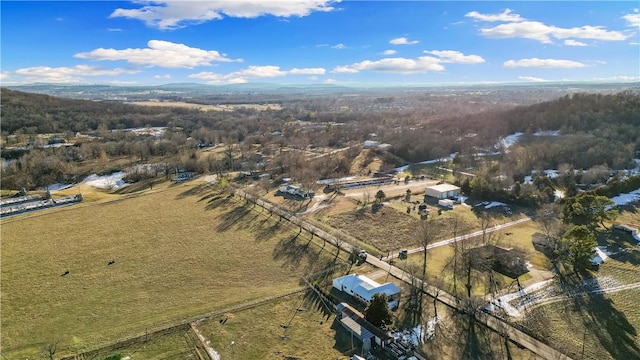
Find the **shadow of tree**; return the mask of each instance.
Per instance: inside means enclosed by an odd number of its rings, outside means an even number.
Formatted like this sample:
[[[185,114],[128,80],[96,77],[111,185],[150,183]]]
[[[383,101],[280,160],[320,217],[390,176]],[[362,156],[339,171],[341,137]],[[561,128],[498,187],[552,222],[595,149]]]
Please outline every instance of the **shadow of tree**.
[[[190,187],[186,190],[180,193],[175,197],[178,199],[182,199],[188,197],[194,196],[205,193],[209,193],[215,190],[208,184],[201,184],[191,187]]]
[[[638,333],[634,326],[630,323],[625,314],[617,309],[613,301],[606,297],[604,293],[590,292],[575,297],[573,303],[576,310],[580,313],[585,331],[585,339],[588,328],[590,335],[595,337],[606,351],[615,359],[636,359],[640,358],[640,348],[637,343]],[[598,287],[592,291],[602,290]]]
[[[247,223],[252,221],[261,214],[256,213],[251,219],[248,215],[251,213],[252,207],[250,204],[244,204],[242,205],[234,206],[233,208],[219,216],[220,222],[216,228],[216,231],[223,232],[229,229],[233,226],[242,227]]]
[[[165,181],[164,179],[148,179],[150,180],[139,181],[120,188],[114,191],[115,194],[123,195],[130,194],[146,190],[151,189],[156,185],[158,185]]]
[[[307,247],[303,244],[297,241],[298,239],[298,234],[288,239],[284,239],[279,242],[275,247],[272,253],[273,255],[273,259],[278,261],[282,261],[282,267],[286,267],[297,268],[300,264],[303,258],[307,256]]]
[[[325,322],[329,320],[335,313],[333,307],[328,302],[332,300],[321,298],[316,292],[309,288],[308,287],[304,295],[305,302],[308,306],[321,313],[323,318]]]

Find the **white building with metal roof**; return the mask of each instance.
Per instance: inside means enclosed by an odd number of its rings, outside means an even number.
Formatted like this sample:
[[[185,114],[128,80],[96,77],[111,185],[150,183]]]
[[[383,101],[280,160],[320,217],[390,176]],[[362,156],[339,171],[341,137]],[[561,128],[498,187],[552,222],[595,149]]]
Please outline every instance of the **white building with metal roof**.
[[[333,280],[333,287],[340,291],[341,291],[353,296],[360,301],[368,304],[372,299],[374,294],[383,293],[387,296],[390,308],[393,309],[398,308],[401,291],[400,287],[391,282],[380,284],[373,280],[366,277],[366,276],[354,274],[350,274]]]

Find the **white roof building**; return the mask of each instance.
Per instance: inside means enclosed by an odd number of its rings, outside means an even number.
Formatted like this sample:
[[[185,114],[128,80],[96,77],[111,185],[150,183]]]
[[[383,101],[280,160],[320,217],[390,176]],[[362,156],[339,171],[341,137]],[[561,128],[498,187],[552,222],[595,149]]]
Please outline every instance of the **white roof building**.
[[[374,294],[381,293],[386,294],[389,301],[389,307],[393,309],[398,307],[401,290],[399,286],[391,282],[380,284],[362,275],[350,274],[333,280],[333,287],[340,291],[350,294],[362,302],[367,303],[372,299]]]
[[[450,184],[445,183],[436,185],[425,188],[425,195],[441,199],[451,198],[460,195],[460,187]]]

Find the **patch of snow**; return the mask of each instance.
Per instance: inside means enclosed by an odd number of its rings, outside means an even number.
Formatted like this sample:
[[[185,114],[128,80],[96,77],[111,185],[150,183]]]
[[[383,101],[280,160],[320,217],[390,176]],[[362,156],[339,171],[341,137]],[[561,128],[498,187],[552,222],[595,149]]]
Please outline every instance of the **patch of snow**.
[[[520,132],[516,132],[516,133],[509,135],[499,139],[499,142],[495,146],[495,148],[502,148],[507,149],[517,143],[524,134],[524,133]],[[560,136],[560,131],[538,131],[533,134],[535,136]]]
[[[552,179],[558,178],[559,174],[558,170],[552,169],[547,169],[549,170],[544,170],[545,175],[549,178]]]
[[[394,169],[397,173],[405,171],[412,165],[427,165],[436,163],[452,161],[458,153],[456,152],[455,152],[450,154],[446,157],[437,159],[423,161],[398,167]]]
[[[56,184],[49,185],[44,189],[51,191],[49,192],[57,191],[69,188],[73,186],[72,184],[61,184],[60,183]]]
[[[598,265],[604,263],[609,258],[605,251],[603,251],[600,247],[596,247],[595,249],[596,255],[591,259],[591,263],[595,265]]]
[[[351,176],[349,177],[338,178],[326,179],[322,179],[317,181],[316,183],[322,185],[328,185],[341,182],[357,179],[356,178],[355,176]]]
[[[486,205],[485,204],[485,209],[489,209],[495,207],[506,206],[506,204],[501,202],[495,201],[494,201],[490,203]]]
[[[507,315],[514,317],[520,316],[520,312],[517,307],[510,304],[511,301],[521,298],[526,297],[527,295],[539,290],[547,287],[555,280],[550,279],[548,280],[542,281],[531,285],[528,287],[513,293],[511,293],[501,296],[491,303],[496,307],[499,307],[503,309]]]
[[[629,193],[621,194],[615,197],[611,198],[611,199],[615,204],[619,206],[621,205],[625,205],[633,202],[640,201],[640,189],[637,189]]]
[[[125,173],[121,171],[120,172],[116,172],[109,175],[101,176],[94,174],[90,175],[82,181],[87,185],[101,189],[114,190],[128,185],[130,185],[123,180]]]
[[[129,128],[124,130],[124,131],[136,133],[134,134],[138,135],[151,135],[158,138],[162,137],[166,131],[166,127],[146,127],[142,128]]]
[[[517,132],[517,133],[509,135],[505,137],[500,139],[498,144],[496,144],[496,148],[500,148],[501,147],[505,149],[507,149],[512,146],[519,141],[520,137],[524,134],[521,132]]]
[[[535,136],[551,136],[553,137],[560,136],[560,131],[539,131],[534,133]]]

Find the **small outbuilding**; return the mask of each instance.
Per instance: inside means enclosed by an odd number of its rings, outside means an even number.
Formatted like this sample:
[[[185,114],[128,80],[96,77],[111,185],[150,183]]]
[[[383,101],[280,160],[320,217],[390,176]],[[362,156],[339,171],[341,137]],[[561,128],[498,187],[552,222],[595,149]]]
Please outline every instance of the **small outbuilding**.
[[[443,183],[438,185],[430,186],[425,189],[425,195],[431,197],[439,199],[443,199],[452,198],[456,197],[460,195],[460,187],[450,184]]]
[[[343,302],[337,305],[338,312],[336,318],[347,331],[363,343],[363,350],[368,351],[374,346],[381,347],[383,348],[393,341],[393,336],[367,321],[364,317],[364,315],[350,305]]]

